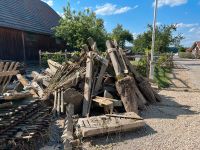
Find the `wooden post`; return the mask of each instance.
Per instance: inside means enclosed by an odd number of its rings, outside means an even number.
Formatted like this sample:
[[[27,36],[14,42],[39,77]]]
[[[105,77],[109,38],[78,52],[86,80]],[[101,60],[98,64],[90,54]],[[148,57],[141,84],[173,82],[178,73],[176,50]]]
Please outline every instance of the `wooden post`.
[[[59,117],[60,113],[60,107],[61,109],[60,104],[60,89],[58,89],[57,92],[57,114]]]
[[[67,59],[67,49],[65,49],[65,62]]]
[[[113,48],[111,41],[107,41],[106,43],[107,49],[108,52],[112,62],[116,75],[117,76],[121,76],[122,75],[122,71],[119,63],[116,55],[115,54],[116,48]]]
[[[133,112],[138,113],[138,107],[137,100],[138,98],[135,91],[136,84],[135,86],[134,78],[132,77],[126,77],[121,80],[117,81],[116,86],[116,88],[121,97],[121,99],[124,105],[126,112]]]
[[[26,60],[26,54],[25,43],[24,32],[22,30],[22,41],[23,47],[23,51],[24,63]]]
[[[88,56],[86,64],[86,72],[85,79],[84,94],[83,107],[82,111],[82,115],[85,116],[89,115],[89,107],[91,99],[91,95],[92,83],[93,67],[93,58],[92,60],[93,54],[91,50],[90,52],[88,52],[87,56]]]
[[[63,90],[65,89],[61,88],[61,93],[60,91],[61,97],[61,113],[64,113],[64,96],[63,98],[64,91]]]
[[[53,111],[55,111],[56,113],[57,107],[57,91],[54,91],[54,102]]]
[[[66,115],[65,122],[64,131],[62,137],[64,145],[64,149],[67,150],[72,150],[72,146],[71,142],[72,142],[74,138],[73,137],[73,120],[72,116],[74,115],[74,105],[72,104],[68,104],[66,107]]]
[[[41,67],[42,59],[41,61],[42,57],[42,53],[40,49],[39,51],[39,64]]]

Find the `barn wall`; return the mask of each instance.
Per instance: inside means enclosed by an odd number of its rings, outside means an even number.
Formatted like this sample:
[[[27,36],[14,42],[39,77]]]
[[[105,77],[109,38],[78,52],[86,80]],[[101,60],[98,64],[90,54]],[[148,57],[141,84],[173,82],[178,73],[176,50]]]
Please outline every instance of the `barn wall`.
[[[6,28],[0,28],[0,59],[9,59],[13,60],[11,59],[20,60],[22,57],[23,59],[23,44],[21,38],[21,31],[5,29]]]
[[[38,60],[39,58],[39,50],[47,51],[52,52],[65,49],[64,43],[61,42],[61,43],[56,42],[55,38],[49,35],[45,35],[27,32],[11,29],[5,28],[0,28],[0,59],[19,60],[24,60],[24,55],[22,37],[22,32],[23,32],[24,36],[25,48],[25,52],[26,60]]]

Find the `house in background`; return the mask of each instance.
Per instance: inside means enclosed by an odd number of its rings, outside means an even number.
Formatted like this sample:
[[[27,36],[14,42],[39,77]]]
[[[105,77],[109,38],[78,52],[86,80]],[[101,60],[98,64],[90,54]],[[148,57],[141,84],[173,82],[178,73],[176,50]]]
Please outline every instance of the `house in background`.
[[[196,41],[196,43],[195,41],[191,48],[190,48],[185,51],[192,52],[192,54],[196,55],[194,56],[200,55],[200,41]]]
[[[52,27],[57,26],[59,21],[60,17],[52,8],[45,3],[39,0],[0,0],[0,59],[19,60],[23,61],[24,60],[34,60],[38,59],[39,54],[39,50],[51,51],[54,50],[54,51],[64,49],[65,47],[62,41],[54,38],[53,35]]]

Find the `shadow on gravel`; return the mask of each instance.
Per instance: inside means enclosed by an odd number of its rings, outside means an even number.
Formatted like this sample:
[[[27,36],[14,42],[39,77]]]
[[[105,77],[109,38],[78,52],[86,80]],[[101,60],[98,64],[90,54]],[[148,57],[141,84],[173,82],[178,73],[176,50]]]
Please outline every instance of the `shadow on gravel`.
[[[186,82],[181,79],[177,77],[176,73],[173,72],[171,73],[172,77],[170,79],[171,84],[175,87],[178,88],[190,88],[190,87]],[[183,85],[179,86],[181,85],[177,86],[173,81],[173,80],[177,80]]]
[[[141,117],[143,117],[145,119],[152,118],[169,119],[176,119],[178,116],[183,115],[190,115],[199,114],[199,112],[194,111],[190,110],[190,106],[182,105],[174,101],[174,97],[169,97],[162,95],[161,95],[163,99],[162,102],[158,103],[157,104],[148,106],[146,111],[142,111],[141,113]]]
[[[132,131],[126,132],[115,133],[111,134],[93,137],[85,139],[83,142],[91,142],[91,145],[94,147],[106,149],[111,147],[117,143],[120,142],[127,144],[126,143],[127,140],[132,140],[138,138],[145,137],[143,136],[151,135],[157,133],[155,130],[148,125],[147,124],[143,127]],[[107,145],[106,146],[106,147],[103,146]]]

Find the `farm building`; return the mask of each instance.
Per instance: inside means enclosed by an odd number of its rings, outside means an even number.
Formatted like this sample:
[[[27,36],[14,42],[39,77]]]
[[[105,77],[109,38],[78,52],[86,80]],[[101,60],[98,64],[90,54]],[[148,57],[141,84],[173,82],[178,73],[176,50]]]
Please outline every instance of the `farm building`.
[[[187,51],[191,52],[195,55],[200,55],[200,41],[198,41],[194,42],[194,43],[190,49],[187,49]]]
[[[45,50],[47,51],[64,49],[64,44],[58,39],[54,39],[53,34],[52,27],[54,27],[58,24],[60,17],[52,8],[45,3],[39,0],[0,0],[0,59],[23,60],[33,60],[38,59],[39,50]]]

